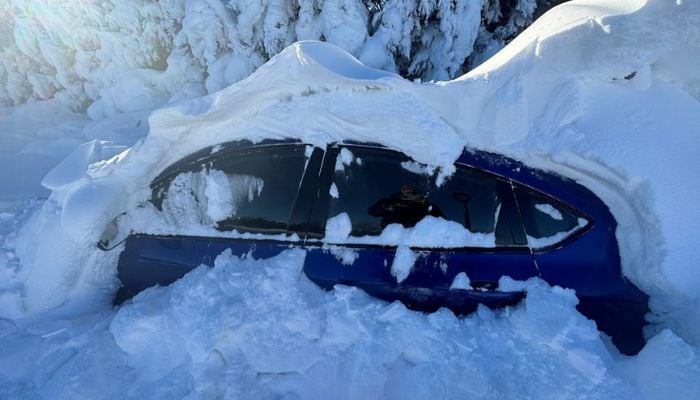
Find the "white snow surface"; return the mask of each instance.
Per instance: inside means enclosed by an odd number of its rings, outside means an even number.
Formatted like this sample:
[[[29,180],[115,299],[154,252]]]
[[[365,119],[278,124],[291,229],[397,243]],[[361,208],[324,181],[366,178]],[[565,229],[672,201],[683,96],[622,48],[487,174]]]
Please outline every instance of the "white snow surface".
[[[469,278],[465,272],[460,272],[454,277],[453,281],[450,286],[450,290],[471,290],[471,283]]]
[[[465,247],[492,248],[496,246],[494,233],[475,233],[468,230],[461,223],[427,215],[413,227],[408,228],[396,223],[387,225],[378,236],[351,236],[352,223],[347,213],[342,213],[327,220],[323,242],[334,244],[348,243],[355,244],[366,244],[390,246],[408,246],[428,248],[454,248]],[[568,232],[562,236],[568,236]]]
[[[296,42],[244,80],[206,97],[176,103],[149,114],[135,110],[92,109],[106,119],[92,122],[49,101],[0,110],[0,154],[24,162],[3,164],[0,181],[10,183],[0,190],[0,398],[180,398],[184,397],[383,398],[549,398],[700,399],[700,270],[696,228],[700,225],[700,189],[695,185],[700,148],[700,3],[693,0],[575,0],[551,10],[502,51],[463,78],[448,82],[414,83],[366,66],[335,46],[316,42]],[[146,207],[150,181],[172,162],[201,148],[230,140],[296,137],[316,146],[347,139],[384,143],[447,175],[464,146],[494,151],[577,180],[601,196],[616,217],[624,274],[652,297],[652,327],[646,348],[636,357],[621,357],[576,309],[574,293],[533,280],[525,284],[529,294],[521,305],[495,312],[484,309],[462,319],[445,310],[425,315],[373,299],[356,289],[340,287],[326,294],[308,281],[301,272],[304,251],[290,250],[271,260],[238,259],[224,252],[213,269],[201,267],[168,288],[150,288],[116,311],[108,307],[116,286],[116,260],[120,251],[102,252],[93,246],[111,220],[122,214],[126,225],[138,214],[144,227],[152,220]],[[46,201],[16,202],[21,196],[46,194],[35,185],[46,170],[74,148],[78,148],[43,180],[52,193]],[[211,190],[213,219],[230,206]],[[336,220],[340,239],[349,235],[349,220]],[[43,153],[47,162],[34,166],[22,156]],[[110,99],[139,96],[110,86]],[[392,270],[399,281],[411,269],[397,264]],[[162,87],[140,97],[147,105]],[[79,147],[85,137],[100,140]],[[25,185],[18,172],[31,175]]]
[[[428,315],[407,310],[402,304],[379,302],[358,289],[340,286],[326,293],[302,275],[304,251],[289,250],[270,260],[232,257],[227,251],[217,258],[214,268],[200,267],[169,287],[149,289],[118,310],[106,310],[71,319],[48,319],[27,328],[24,324],[0,319],[0,383],[0,398],[295,398],[380,399],[465,398],[484,399],[531,398],[653,399],[658,398],[691,399],[698,391],[698,363],[700,353],[668,331],[655,336],[635,360],[610,356],[593,323],[574,311],[576,299],[572,291],[549,287],[540,281],[527,282],[528,298],[519,307],[494,312],[484,308],[463,319],[444,309]]]

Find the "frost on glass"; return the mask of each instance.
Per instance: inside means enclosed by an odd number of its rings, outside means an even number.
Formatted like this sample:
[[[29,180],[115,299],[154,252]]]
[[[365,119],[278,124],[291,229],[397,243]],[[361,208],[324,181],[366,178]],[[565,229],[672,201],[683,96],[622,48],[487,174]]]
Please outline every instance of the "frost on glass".
[[[162,214],[168,224],[176,227],[199,226],[215,227],[216,223],[224,220],[234,215],[243,204],[250,203],[260,195],[264,186],[263,180],[254,176],[242,174],[227,174],[218,170],[203,170],[199,172],[189,172],[178,175],[170,184],[162,204]]]

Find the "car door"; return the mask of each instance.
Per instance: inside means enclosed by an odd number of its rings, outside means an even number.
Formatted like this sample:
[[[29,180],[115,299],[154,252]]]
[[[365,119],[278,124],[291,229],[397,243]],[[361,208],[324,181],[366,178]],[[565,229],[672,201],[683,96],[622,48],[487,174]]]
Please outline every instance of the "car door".
[[[118,274],[124,288],[120,296],[123,300],[154,284],[167,285],[201,264],[212,265],[217,256],[227,249],[237,256],[249,254],[256,258],[269,258],[294,245],[301,246],[306,227],[304,223],[308,218],[311,202],[299,193],[307,173],[315,184],[323,154],[323,150],[298,143],[284,143],[244,147],[219,152],[204,158],[196,156],[154,181],[152,204],[156,210],[158,226],[130,235],[119,261]]]
[[[499,290],[499,281],[503,276],[518,280],[526,280],[540,275],[527,241],[510,182],[506,179],[457,163],[457,169],[451,178],[431,192],[430,201],[439,206],[445,219],[461,223],[466,230],[465,236],[474,236],[476,240],[465,240],[461,245],[453,246],[448,245],[431,251],[431,258],[428,263],[416,265],[412,273],[404,282],[404,286],[419,288],[428,285],[442,304],[457,312],[471,312],[480,304],[495,308],[515,304],[523,298],[524,293]]]
[[[458,312],[469,312],[479,304],[499,306],[519,301],[523,294],[498,292],[496,287],[499,277],[508,275],[516,279],[525,279],[538,274],[526,244],[509,183],[462,167],[442,185],[436,185],[437,171],[417,163],[402,153],[372,146],[342,145],[329,148],[320,177],[319,195],[312,212],[310,235],[306,243],[308,251],[304,270],[310,279],[325,288],[332,288],[334,284],[345,284],[360,287],[370,294],[388,300],[400,300],[412,308],[431,310],[447,306]],[[459,287],[465,276],[474,284]]]

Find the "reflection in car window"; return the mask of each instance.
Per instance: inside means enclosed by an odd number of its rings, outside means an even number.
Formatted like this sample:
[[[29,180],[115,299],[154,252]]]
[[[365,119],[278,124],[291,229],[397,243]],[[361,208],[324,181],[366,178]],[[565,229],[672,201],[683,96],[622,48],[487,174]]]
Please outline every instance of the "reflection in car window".
[[[352,224],[351,236],[379,235],[388,224],[399,224],[408,228],[413,227],[427,215],[457,222],[473,233],[494,234],[500,206],[496,180],[466,168],[460,168],[444,183],[438,188],[435,183],[436,171],[430,168],[424,168],[403,154],[380,149],[353,147],[352,154],[361,159],[363,163],[344,163],[343,170],[336,170],[333,185],[335,194],[330,201],[329,218],[347,212]]]
[[[587,225],[588,221],[576,215],[574,211],[550,198],[516,184],[514,190],[518,202],[527,236],[529,245],[534,248],[542,248],[556,244]]]
[[[169,180],[162,182],[154,187],[154,204],[160,208],[169,220],[215,227],[220,230],[237,230],[242,232],[283,233],[287,231],[289,219],[304,170],[306,162],[306,148],[301,145],[277,145],[254,148],[221,154],[207,163],[194,166],[191,171],[184,172]]]

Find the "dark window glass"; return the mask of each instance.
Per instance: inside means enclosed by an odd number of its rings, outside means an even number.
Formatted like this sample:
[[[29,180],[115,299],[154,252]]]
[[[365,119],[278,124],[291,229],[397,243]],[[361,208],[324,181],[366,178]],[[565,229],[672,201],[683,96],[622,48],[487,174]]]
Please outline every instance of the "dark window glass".
[[[472,170],[459,167],[456,172],[442,185],[434,190],[430,200],[439,205],[445,218],[462,223],[469,231],[477,233],[494,233],[501,202],[497,190],[497,181]]]
[[[236,230],[244,232],[283,233],[287,231],[288,224],[307,159],[305,155],[307,149],[302,145],[277,145],[241,150],[219,155],[191,168],[154,186],[154,204],[166,214],[181,220],[213,226],[220,230]]]
[[[587,224],[586,220],[582,218],[571,209],[555,200],[541,194],[518,185],[514,189],[516,197],[521,213],[525,230],[533,247],[543,247],[556,244]]]
[[[352,221],[352,236],[379,235],[385,226],[392,223],[399,223],[410,228],[431,211],[427,202],[422,200],[430,189],[430,176],[412,173],[400,164],[411,160],[399,153],[371,149],[351,148],[351,153],[345,148],[337,158],[333,192],[337,191],[340,198],[332,198],[330,204],[330,217],[346,212]],[[343,164],[343,158],[348,165]],[[405,194],[402,199],[402,190]]]
[[[445,182],[439,188],[435,183],[436,173],[413,161],[403,154],[379,149],[348,147],[353,156],[348,157],[347,149],[338,158],[331,196],[330,208],[329,218],[344,212],[348,214],[352,223],[351,236],[379,235],[386,226],[395,223],[411,228],[428,215],[457,222],[473,233],[494,234],[501,205],[498,193],[498,181],[481,173],[461,167]],[[498,244],[510,245],[512,241],[510,237],[505,240],[497,240]]]

